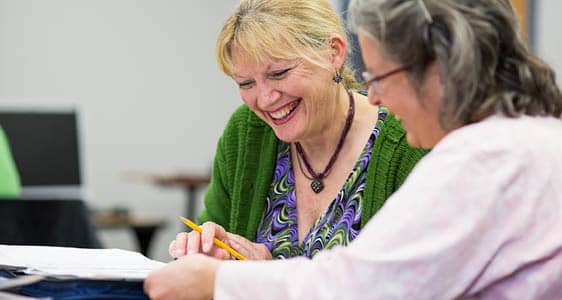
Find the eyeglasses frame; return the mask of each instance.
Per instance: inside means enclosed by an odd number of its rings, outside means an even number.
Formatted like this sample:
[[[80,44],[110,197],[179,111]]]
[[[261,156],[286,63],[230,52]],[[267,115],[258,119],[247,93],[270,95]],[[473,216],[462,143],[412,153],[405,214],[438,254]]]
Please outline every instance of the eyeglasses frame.
[[[407,70],[411,68],[412,67],[408,65],[404,65],[397,68],[391,70],[381,75],[370,78],[369,77],[373,76],[370,72],[366,71],[362,72],[362,77],[365,82],[366,87],[372,87],[374,92],[379,95],[380,91],[379,82],[393,75]]]

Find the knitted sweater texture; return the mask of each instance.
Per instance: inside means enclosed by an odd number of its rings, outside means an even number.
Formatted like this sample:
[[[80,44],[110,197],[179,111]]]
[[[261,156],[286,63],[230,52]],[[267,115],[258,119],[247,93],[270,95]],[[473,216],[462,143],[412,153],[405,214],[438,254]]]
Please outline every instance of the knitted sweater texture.
[[[212,221],[221,225],[228,231],[243,236],[252,241],[255,239],[257,228],[261,220],[268,191],[272,182],[277,154],[278,139],[270,126],[257,117],[247,106],[241,105],[231,117],[218,143],[213,168],[212,178],[205,197],[205,208],[199,216],[198,222]],[[363,197],[361,226],[365,225],[370,218],[381,208],[385,201],[404,181],[414,166],[428,151],[409,147],[406,141],[405,132],[392,114],[388,114],[381,131],[376,140],[367,170],[366,184]]]

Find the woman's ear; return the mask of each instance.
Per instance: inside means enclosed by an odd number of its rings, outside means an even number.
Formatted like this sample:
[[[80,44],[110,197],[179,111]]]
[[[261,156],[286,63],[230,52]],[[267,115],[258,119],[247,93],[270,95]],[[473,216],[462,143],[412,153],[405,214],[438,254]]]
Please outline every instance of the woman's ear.
[[[331,62],[335,70],[340,70],[343,66],[345,61],[346,55],[346,46],[347,48],[346,42],[340,35],[336,34],[332,34],[330,37],[331,58]]]

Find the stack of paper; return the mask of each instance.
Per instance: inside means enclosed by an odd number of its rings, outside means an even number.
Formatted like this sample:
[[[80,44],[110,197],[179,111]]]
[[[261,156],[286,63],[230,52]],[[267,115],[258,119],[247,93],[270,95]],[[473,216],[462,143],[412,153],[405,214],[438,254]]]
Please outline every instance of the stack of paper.
[[[16,267],[26,274],[34,274],[63,279],[69,278],[120,280],[128,280],[135,281],[144,279],[150,271],[162,267],[164,263],[149,259],[139,253],[120,249],[91,249],[41,246],[22,246],[0,245],[0,266],[12,268]]]

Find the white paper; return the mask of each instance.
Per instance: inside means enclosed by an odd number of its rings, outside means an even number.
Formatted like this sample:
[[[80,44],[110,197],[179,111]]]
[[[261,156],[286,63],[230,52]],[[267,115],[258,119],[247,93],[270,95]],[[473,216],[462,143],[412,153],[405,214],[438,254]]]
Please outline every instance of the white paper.
[[[143,280],[149,272],[165,265],[164,263],[149,259],[141,254],[136,252],[118,249],[92,249],[61,247],[0,245],[0,265],[25,267],[24,272],[28,274],[36,274],[59,278],[71,278],[125,280]]]
[[[44,277],[40,275],[27,275],[23,276],[19,276],[15,278],[8,278],[0,277],[0,290],[5,290],[23,286],[37,282],[42,280]]]

